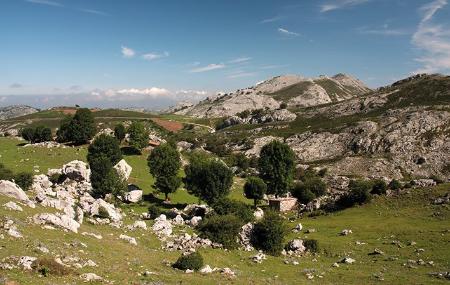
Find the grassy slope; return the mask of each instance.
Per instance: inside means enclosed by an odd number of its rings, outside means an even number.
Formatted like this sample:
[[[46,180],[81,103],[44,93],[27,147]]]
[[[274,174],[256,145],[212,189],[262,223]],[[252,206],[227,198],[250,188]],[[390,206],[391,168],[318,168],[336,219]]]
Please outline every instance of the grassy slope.
[[[308,256],[296,259],[301,263],[297,266],[284,264],[282,257],[270,257],[261,264],[255,265],[249,259],[254,253],[236,251],[202,250],[206,263],[218,267],[229,267],[237,272],[238,278],[229,283],[239,284],[302,284],[308,282],[303,272],[306,269],[314,269],[324,277],[313,281],[322,284],[374,284],[379,282],[373,275],[382,272],[387,284],[445,284],[445,282],[428,276],[429,272],[449,270],[450,262],[449,242],[450,212],[448,206],[438,206],[430,205],[431,198],[448,192],[450,188],[448,184],[434,189],[414,190],[399,197],[388,198],[382,197],[376,199],[370,204],[325,216],[297,219],[289,224],[293,227],[300,221],[306,228],[315,228],[318,232],[310,234],[290,234],[289,239],[297,237],[317,239],[321,246],[321,253],[316,256]],[[95,239],[71,233],[45,230],[25,222],[26,218],[36,212],[54,212],[49,208],[26,209],[24,213],[11,212],[0,207],[0,217],[12,217],[25,237],[23,241],[6,238],[0,241],[0,259],[12,255],[42,256],[33,251],[34,245],[43,242],[51,251],[53,256],[59,254],[80,256],[83,260],[91,259],[101,266],[97,268],[78,269],[78,273],[94,272],[119,284],[132,284],[141,279],[148,281],[163,281],[170,285],[183,280],[187,284],[207,284],[228,283],[227,279],[217,274],[202,276],[198,274],[184,274],[162,264],[165,259],[173,263],[180,254],[176,252],[165,252],[160,250],[160,243],[150,231],[127,232],[138,239],[138,246],[131,246],[117,238],[124,230],[113,229],[107,226],[95,226],[85,223],[79,230],[103,234],[103,240],[99,241]],[[37,161],[44,162],[39,165],[41,169],[59,167],[63,163],[75,158],[82,159],[86,149],[80,149],[77,155],[74,149],[32,149],[24,151],[16,147],[17,141],[10,139],[0,139],[0,150],[2,162],[15,170],[31,170]],[[76,276],[61,278],[36,278],[37,274],[18,271],[0,271],[0,276],[5,275],[24,284],[52,284],[78,280]],[[124,158],[133,166],[132,179],[148,192],[152,191],[151,184],[152,178],[147,172],[145,155]],[[407,259],[434,261],[435,266],[418,266],[417,270],[403,266]],[[356,264],[334,268],[330,265],[347,255],[357,260]],[[173,196],[173,202],[196,202],[195,198],[182,191]],[[123,208],[129,214],[125,223],[130,223],[131,209],[137,213],[145,211],[146,204]],[[345,237],[337,235],[344,228],[352,229],[355,234]],[[384,256],[371,256],[367,255],[377,247],[385,252]],[[83,242],[88,245],[88,249],[68,245],[75,242]],[[158,274],[150,277],[139,276],[146,269]],[[240,190],[234,190],[232,197],[243,199]],[[395,239],[406,245],[401,248],[390,243]],[[419,255],[414,251],[418,248],[424,248],[425,252]],[[355,246],[356,240],[366,242],[367,245]],[[0,196],[1,205],[11,200]],[[417,242],[417,246],[406,246],[410,240]],[[243,181],[238,181],[235,189],[240,189]],[[30,160],[19,163],[24,157],[30,157]],[[395,257],[399,260],[389,261],[389,257]]]

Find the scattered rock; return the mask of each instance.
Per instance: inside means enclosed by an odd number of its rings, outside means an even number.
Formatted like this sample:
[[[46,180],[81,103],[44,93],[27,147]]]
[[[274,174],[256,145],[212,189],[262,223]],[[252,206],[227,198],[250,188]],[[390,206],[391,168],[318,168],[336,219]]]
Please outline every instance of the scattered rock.
[[[136,203],[142,200],[143,195],[143,191],[141,190],[134,190],[127,192],[124,196],[124,200],[129,203]]]
[[[342,259],[339,263],[350,264],[352,264],[357,261],[355,260],[354,259],[349,257],[346,257]]]
[[[157,218],[156,217],[155,222],[152,227],[153,233],[154,231],[159,238],[170,236],[172,233],[172,226],[170,222],[167,219],[166,215],[162,214]]]
[[[128,242],[133,245],[137,245],[136,239],[132,237],[126,236],[128,235],[121,234],[119,237],[119,238]]]
[[[201,222],[202,218],[203,217],[198,216],[194,216],[194,218],[193,216],[189,222],[189,224],[193,227],[199,226],[197,225]]]
[[[0,195],[1,195],[16,199],[24,203],[28,206],[32,208],[36,207],[35,206],[34,203],[30,200],[26,194],[18,185],[13,182],[6,180],[0,180]]]
[[[213,269],[208,265],[206,265],[198,271],[202,274],[209,274],[213,272]]]
[[[102,235],[98,234],[96,234],[88,232],[82,232],[81,234],[84,236],[90,236],[95,238],[99,240],[103,239],[102,238]]]
[[[80,226],[80,224],[67,215],[65,214],[60,214],[40,213],[42,214],[37,214],[32,217],[33,221],[35,224],[56,226],[70,231],[77,233]]]
[[[18,211],[22,212],[23,211],[22,207],[21,207],[14,202],[13,201],[9,201],[11,202],[8,202],[3,205],[6,209],[14,211]]]
[[[17,265],[20,267],[21,267],[26,270],[32,270],[31,264],[37,259],[36,257],[24,256],[23,256],[19,258]]]
[[[247,223],[241,227],[241,231],[240,231],[238,236],[241,247],[246,251],[250,251],[254,250],[254,249],[250,242],[251,234],[254,225],[251,223]]]
[[[300,232],[301,232],[303,228],[302,224],[300,223],[296,225],[296,226],[293,230],[293,232],[297,232],[295,233]]]
[[[258,252],[257,254],[251,257],[251,258],[255,263],[259,263],[259,264],[263,262],[263,260],[266,260],[267,258],[265,254],[261,252]]]
[[[132,171],[132,167],[123,159],[119,161],[114,167],[121,178],[125,181],[127,181]]]
[[[257,221],[258,220],[259,220],[263,218],[264,216],[264,211],[260,208],[259,207],[254,211],[253,215]]]
[[[350,229],[345,229],[341,231],[340,235],[342,236],[346,236],[350,234],[352,234],[352,230]]]
[[[368,254],[371,255],[384,255],[384,252],[380,250],[377,248],[372,252]]]
[[[91,172],[86,162],[75,160],[63,165],[62,170],[62,174],[71,179],[79,182],[83,182],[84,181],[89,182],[90,180],[90,174]]]
[[[81,275],[80,274],[80,278],[85,282],[102,281],[103,281],[103,278],[99,276],[94,273],[85,273]]]

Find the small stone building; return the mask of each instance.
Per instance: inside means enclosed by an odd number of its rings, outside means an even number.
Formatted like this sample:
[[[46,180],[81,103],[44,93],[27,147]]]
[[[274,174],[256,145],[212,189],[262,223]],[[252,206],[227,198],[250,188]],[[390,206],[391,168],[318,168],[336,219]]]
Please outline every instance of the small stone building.
[[[269,207],[273,209],[281,212],[285,212],[290,211],[295,209],[297,204],[297,199],[293,197],[288,197],[284,198],[274,198],[269,200]]]

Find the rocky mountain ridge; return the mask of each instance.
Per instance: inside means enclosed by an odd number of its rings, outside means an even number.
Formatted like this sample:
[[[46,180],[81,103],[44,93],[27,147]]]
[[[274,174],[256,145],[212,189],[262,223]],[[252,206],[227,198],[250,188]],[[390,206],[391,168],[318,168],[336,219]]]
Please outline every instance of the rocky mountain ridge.
[[[23,105],[11,105],[13,106],[0,107],[0,120],[3,120],[22,116],[38,112],[39,110],[35,108],[29,106]]]

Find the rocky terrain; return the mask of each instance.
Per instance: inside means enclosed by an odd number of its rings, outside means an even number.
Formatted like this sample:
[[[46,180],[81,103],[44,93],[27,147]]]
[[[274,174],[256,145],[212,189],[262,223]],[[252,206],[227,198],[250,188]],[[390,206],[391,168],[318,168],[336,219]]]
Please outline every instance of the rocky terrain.
[[[23,105],[16,105],[12,106],[0,107],[0,120],[3,120],[22,116],[38,112],[39,110],[29,106]]]
[[[178,109],[173,109],[175,113],[197,117],[221,117],[232,116],[245,110],[264,109],[278,109],[281,103],[285,103],[289,106],[306,107],[315,106],[328,103],[341,101],[362,95],[370,91],[370,89],[357,79],[345,74],[338,74],[332,77],[322,76],[315,78],[306,78],[295,75],[290,75],[278,76],[268,80],[259,83],[252,87],[241,89],[231,93],[223,94],[208,98],[195,105],[185,105]]]

